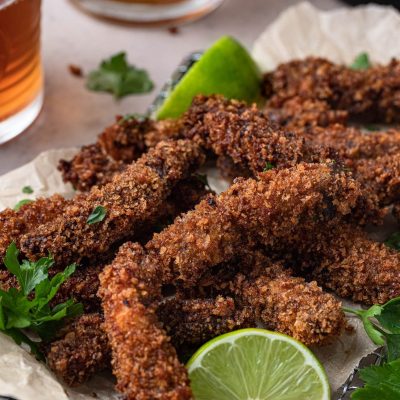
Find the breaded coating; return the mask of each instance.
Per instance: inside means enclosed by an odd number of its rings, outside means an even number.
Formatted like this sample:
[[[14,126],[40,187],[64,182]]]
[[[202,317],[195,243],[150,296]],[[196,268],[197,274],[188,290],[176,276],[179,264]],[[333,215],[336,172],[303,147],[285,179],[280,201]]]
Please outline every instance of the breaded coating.
[[[280,247],[282,242],[295,246],[307,234],[311,236],[321,225],[325,227],[338,223],[357,203],[359,189],[356,183],[344,173],[335,171],[328,165],[312,164],[300,165],[289,169],[279,170],[260,175],[258,181],[252,179],[240,180],[224,193],[204,200],[192,211],[176,219],[174,223],[155,236],[146,246],[146,250],[137,244],[127,243],[122,246],[115,260],[100,275],[101,286],[99,291],[105,315],[105,326],[112,347],[113,369],[118,381],[117,388],[128,399],[185,399],[191,396],[186,370],[179,363],[176,352],[156,315],[157,304],[162,297],[162,286],[173,282],[183,287],[195,287],[201,280],[205,272],[221,262],[229,262],[254,237],[265,245]],[[319,325],[313,342],[339,332],[343,319],[329,320]]]
[[[400,253],[388,247],[382,243],[375,242],[367,237],[366,233],[357,227],[345,224],[341,224],[334,229],[325,231],[325,236],[318,241],[305,240],[298,248],[297,262],[302,264],[303,271],[313,278],[322,286],[331,290],[339,296],[345,298],[368,305],[377,304],[383,304],[391,299],[400,295]]]
[[[316,282],[306,282],[303,278],[291,276],[290,271],[277,264],[265,268],[257,277],[249,278],[242,274],[238,274],[232,284],[232,289],[239,301],[253,311],[256,320],[262,321],[268,329],[272,329],[287,334],[308,345],[316,344],[320,345],[331,341],[341,333],[345,325],[344,315],[341,308],[341,303],[331,295],[323,292]]]
[[[110,182],[115,174],[124,170],[127,166],[121,161],[116,161],[104,152],[100,145],[96,143],[91,145],[83,146],[71,161],[60,160],[58,167],[62,174],[64,182],[70,182],[75,189],[82,191],[88,191],[91,187],[96,185],[100,186]]]
[[[290,130],[302,128],[319,127],[327,127],[333,124],[346,124],[348,117],[348,112],[344,110],[333,110],[326,101],[314,99],[304,98],[299,96],[295,96],[284,102],[280,108],[265,107],[263,111],[272,124],[273,123],[286,130]]]
[[[290,271],[277,264],[273,265],[266,254],[256,249],[242,249],[239,260],[233,265],[219,265],[214,273],[202,277],[199,286],[188,292],[178,291],[175,295],[162,298],[157,304],[157,317],[179,353],[189,350],[218,335],[237,329],[247,327],[255,327],[260,320],[267,328],[291,335],[309,345],[316,343],[320,344],[330,340],[339,334],[345,323],[340,303],[330,295],[322,292],[314,283],[307,283],[301,278],[290,277]],[[69,372],[67,383],[81,383],[95,373],[104,368],[104,358],[92,358],[90,353],[81,351],[79,342],[59,338],[50,347],[51,366],[61,378],[64,370]],[[100,342],[104,345],[103,351],[106,355],[111,351],[103,339],[103,326],[98,319],[79,318],[75,323],[73,331],[77,331],[82,320],[84,331],[89,331],[88,323],[90,322],[91,336],[84,337],[86,347],[90,347],[90,339],[94,342],[93,346]],[[79,354],[81,368],[70,364],[75,362],[75,358],[71,357],[75,352]],[[208,296],[209,289],[223,294],[218,294],[213,298]],[[71,330],[68,326],[59,336],[63,337]],[[229,270],[233,272],[232,276],[225,274]],[[63,371],[58,371],[61,365]]]
[[[97,313],[85,314],[75,320],[60,331],[58,335],[58,339],[51,343],[46,352],[46,358],[49,366],[55,374],[66,382],[70,386],[76,386],[83,383],[96,372],[98,372],[108,367],[110,360],[110,351],[107,336],[101,328],[103,321],[103,317]]]
[[[183,179],[189,176],[204,160],[204,155],[197,145],[187,140],[177,140],[179,141],[161,142],[120,174],[116,175],[111,182],[101,187],[93,187],[86,196],[77,198],[71,201],[59,217],[30,231],[21,238],[20,244],[22,252],[30,259],[36,259],[51,253],[57,263],[64,265],[73,262],[79,262],[100,254],[104,254],[114,245],[125,238],[133,236],[140,226],[157,220],[158,212],[176,184]],[[106,214],[102,221],[92,224],[87,223],[88,218],[97,206],[102,206]]]
[[[300,129],[296,131],[307,139],[323,146],[327,146],[335,149],[342,158],[351,166],[351,160],[368,159],[374,159],[381,156],[395,155],[400,153],[400,131],[395,129],[390,129],[383,131],[364,132],[354,127],[349,127],[338,124],[335,124],[325,128],[315,127],[307,129]]]
[[[123,245],[113,263],[100,275],[101,287],[99,293],[102,301],[105,317],[105,327],[112,349],[112,365],[114,374],[117,379],[117,389],[129,400],[143,400],[158,399],[169,400],[192,399],[192,394],[186,369],[178,360],[176,352],[164,330],[158,320],[151,302],[154,298],[159,296],[161,280],[167,278],[157,262],[146,256],[140,246],[128,243]]]
[[[184,134],[212,151],[219,156],[229,156],[240,168],[248,170],[255,174],[263,171],[268,163],[278,168],[285,168],[293,166],[301,162],[309,163],[330,162],[337,159],[336,154],[328,148],[311,145],[301,137],[293,133],[279,130],[266,119],[265,115],[254,106],[248,107],[245,103],[234,100],[227,100],[220,96],[197,96],[193,101],[192,105],[183,118]]]
[[[230,265],[230,269],[239,271],[231,278],[223,279],[224,266],[219,265],[215,283],[210,283],[210,289],[220,293],[214,298],[196,298],[192,297],[181,299],[172,298],[160,304],[157,312],[174,344],[180,345],[190,343],[199,344],[218,335],[240,328],[257,326],[257,322],[262,322],[266,328],[290,335],[308,345],[316,344],[320,345],[330,341],[339,336],[345,325],[344,315],[341,309],[341,303],[330,294],[324,293],[315,281],[308,283],[302,278],[291,276],[291,271],[278,263],[274,263],[265,256],[251,268],[244,259],[237,266]],[[202,293],[204,288],[202,279],[194,291]],[[210,274],[211,281],[214,274]]]
[[[400,199],[400,152],[393,155],[385,155],[378,157],[375,159],[363,159],[353,163],[353,167],[354,175],[359,182],[366,188],[367,192],[375,194],[378,198],[381,206],[389,205],[398,202]]]
[[[100,310],[100,300],[97,295],[99,284],[99,280],[98,276],[105,266],[101,264],[99,265],[78,267],[72,276],[62,284],[52,302],[52,306],[62,303],[72,298],[78,303],[82,303],[86,312],[95,312]]]
[[[179,347],[183,345],[200,345],[217,336],[234,330],[247,327],[256,326],[254,312],[248,307],[238,307],[235,301],[232,297],[226,297],[219,295],[214,298],[182,298],[169,298],[162,302],[157,309],[157,315],[173,344],[179,352]]]
[[[386,122],[390,123],[399,121],[400,101],[400,62],[393,59],[389,64],[376,66],[363,70],[355,70],[343,65],[338,65],[321,58],[309,57],[303,60],[294,60],[281,65],[272,72],[265,75],[264,80],[264,92],[269,99],[267,105],[273,108],[281,108],[285,102],[296,96],[309,99],[324,101],[334,110],[346,110],[350,116],[365,119],[371,121]]]
[[[319,226],[326,228],[331,224],[335,224],[351,211],[358,202],[361,192],[358,184],[343,172],[337,171],[332,166],[319,164],[300,164],[290,169],[274,170],[259,175],[260,180],[239,180],[227,191],[217,197],[212,197],[200,203],[194,210],[175,220],[174,224],[155,236],[145,247],[153,254],[157,254],[165,268],[172,270],[176,278],[191,286],[195,285],[201,275],[210,267],[233,258],[239,248],[247,246],[249,241],[254,238],[266,245],[279,245],[283,240],[293,245],[302,240],[305,234],[313,235]]]
[[[69,202],[58,194],[56,194],[48,198],[40,198],[24,205],[17,211],[8,208],[0,212],[0,260],[4,258],[6,250],[12,241],[15,241],[18,247],[19,243],[19,239],[23,234],[27,233],[41,224],[46,223],[63,214],[63,212]]]
[[[364,204],[360,207],[366,212],[362,214],[356,211],[355,216],[359,223],[374,222],[379,222],[386,211],[382,208],[395,200],[395,195],[386,190],[383,184],[383,178],[387,181],[392,178],[391,185],[396,190],[395,183],[397,172],[397,162],[392,158],[383,165],[386,172],[384,176],[381,172],[380,161],[376,160],[374,166],[370,165],[370,169],[376,172],[376,177],[372,172],[350,160],[345,158],[343,138],[340,145],[330,147],[326,145],[326,140],[319,142],[313,138],[320,136],[312,132],[322,132],[320,128],[299,130],[296,133],[278,129],[255,106],[249,107],[243,103],[236,101],[225,100],[217,96],[208,97],[200,96],[195,99],[192,106],[184,117],[185,134],[222,157],[223,175],[231,178],[235,173],[256,175],[264,170],[272,168],[284,168],[295,165],[300,162],[317,163],[336,162],[339,169],[343,164],[355,173],[355,177],[362,183],[365,194]],[[381,144],[378,138],[374,140],[363,140],[362,150],[367,154],[372,152],[371,148],[376,143],[378,152],[390,147],[394,157],[398,157],[394,147],[395,140],[387,139],[388,134],[382,138]],[[343,158],[339,157],[340,152]]]
[[[125,117],[117,116],[115,123],[108,127],[100,134],[96,143],[82,147],[78,153],[70,161],[64,160],[60,160],[58,168],[62,173],[64,182],[70,182],[77,190],[86,191],[95,185],[102,185],[108,183],[116,173],[120,172],[125,168],[125,164],[129,164],[137,159],[150,148],[154,147],[158,143],[163,140],[178,138],[181,136],[180,132],[179,121],[168,120],[156,122],[148,119],[138,118],[131,116]]]

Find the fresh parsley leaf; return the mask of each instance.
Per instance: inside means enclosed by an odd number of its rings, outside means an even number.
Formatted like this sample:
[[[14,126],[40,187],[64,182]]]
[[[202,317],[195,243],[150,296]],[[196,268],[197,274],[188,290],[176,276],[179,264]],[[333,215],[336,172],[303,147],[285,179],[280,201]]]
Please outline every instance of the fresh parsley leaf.
[[[365,382],[365,387],[355,390],[351,396],[352,400],[374,400],[378,399],[383,400],[398,400],[400,397],[400,360],[396,360],[380,366],[373,366],[365,368],[360,371],[360,376]]]
[[[22,192],[26,194],[32,194],[34,191],[31,186],[26,186],[22,188]]]
[[[107,211],[105,207],[101,206],[96,206],[91,213],[88,218],[87,221],[88,224],[92,224],[97,223],[103,221],[107,213]]]
[[[387,361],[390,362],[400,358],[400,335],[398,334],[387,334],[387,333],[384,335],[386,339],[387,353]]]
[[[125,52],[121,52],[114,55],[110,58],[102,61],[98,69],[89,73],[86,85],[88,89],[95,91],[111,92],[117,99],[131,94],[146,93],[150,92],[153,89],[154,85],[150,79],[148,73],[144,70],[128,64]]]
[[[385,242],[385,245],[396,250],[399,250],[400,252],[400,231],[398,232],[396,232],[389,237]]]
[[[263,172],[265,172],[269,170],[274,169],[275,167],[272,163],[268,162],[266,162],[266,164],[263,170]]]
[[[376,316],[377,319],[383,328],[392,333],[396,334],[400,334],[400,296],[389,301],[381,307],[382,309],[381,313]]]
[[[72,299],[53,307],[49,304],[56,294],[62,283],[74,273],[76,267],[74,263],[50,279],[47,272],[54,262],[52,257],[44,257],[35,262],[24,260],[20,263],[18,258],[19,252],[14,242],[7,248],[4,260],[4,265],[17,279],[20,288],[12,288],[6,291],[0,289],[0,330],[14,339],[18,344],[25,343],[30,346],[32,352],[38,356],[39,352],[37,345],[25,333],[25,329],[37,335],[43,340],[51,339],[64,318],[76,316],[83,312],[83,305],[75,303]]]
[[[400,296],[389,301],[383,305],[374,305],[366,310],[360,310],[348,308],[344,308],[344,311],[355,314],[362,320],[366,332],[372,341],[376,344],[381,346],[386,345],[386,357],[389,362],[398,359],[400,356]]]
[[[369,56],[366,52],[362,52],[355,58],[353,62],[350,66],[350,68],[357,70],[364,70],[370,68],[372,65],[370,61]]]
[[[23,205],[31,203],[34,200],[27,199],[23,199],[19,201],[14,207],[14,211],[19,211],[19,210]]]

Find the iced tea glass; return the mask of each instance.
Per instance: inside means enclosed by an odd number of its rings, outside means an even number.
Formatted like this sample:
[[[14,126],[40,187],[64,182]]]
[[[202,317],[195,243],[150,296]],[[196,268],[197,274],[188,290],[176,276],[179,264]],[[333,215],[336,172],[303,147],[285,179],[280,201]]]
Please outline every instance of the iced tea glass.
[[[0,144],[12,139],[26,129],[35,119],[39,113],[43,102],[43,74],[40,53],[40,34],[41,0],[0,0]]]

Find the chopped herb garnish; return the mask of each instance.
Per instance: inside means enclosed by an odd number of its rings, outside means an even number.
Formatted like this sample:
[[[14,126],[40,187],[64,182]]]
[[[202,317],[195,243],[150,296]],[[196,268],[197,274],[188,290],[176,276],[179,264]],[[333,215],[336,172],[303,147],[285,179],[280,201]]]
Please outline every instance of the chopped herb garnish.
[[[30,203],[34,201],[33,200],[27,199],[23,199],[19,201],[14,207],[14,211],[19,211],[22,206]]]
[[[353,62],[350,66],[350,68],[357,70],[363,70],[367,69],[371,67],[371,63],[369,57],[370,56],[366,53],[365,52],[361,53],[355,58]]]
[[[385,245],[396,250],[400,251],[400,231],[394,233],[385,241]]]
[[[34,191],[31,186],[26,186],[22,188],[22,192],[26,194],[32,194]]]
[[[63,318],[77,316],[83,312],[83,305],[75,303],[72,299],[51,308],[50,303],[56,294],[61,284],[75,272],[75,264],[70,265],[62,272],[57,273],[50,279],[48,275],[48,270],[54,263],[51,256],[42,258],[35,262],[24,260],[20,263],[18,259],[19,252],[14,242],[8,246],[4,260],[5,267],[17,278],[19,289],[13,287],[7,291],[0,290],[0,330],[14,339],[19,344],[24,343],[28,345],[33,353],[40,357],[40,353],[37,346],[37,342],[32,341],[27,335],[28,331],[35,334],[41,339],[47,341],[53,337]]]
[[[383,305],[374,305],[366,310],[344,308],[344,311],[357,315],[362,321],[366,332],[370,338],[376,345],[385,346],[385,357],[384,364],[380,366],[369,367],[361,370],[360,375],[365,383],[364,387],[355,391],[352,396],[352,399],[362,400],[377,399],[386,400],[398,399],[400,395],[400,387],[398,383],[400,378],[400,297],[396,297]]]
[[[266,162],[266,164],[263,170],[263,172],[265,172],[275,168],[275,167],[272,163],[268,162]]]
[[[125,52],[121,52],[114,55],[110,58],[102,61],[98,69],[89,73],[86,85],[88,89],[95,91],[111,92],[117,99],[131,94],[146,93],[150,92],[154,87],[153,83],[150,79],[148,73],[144,70],[128,64]]]
[[[107,211],[105,207],[101,206],[96,206],[91,213],[88,218],[87,221],[88,224],[92,224],[97,223],[103,221],[107,213]]]
[[[204,184],[204,186],[210,190],[211,190],[211,188],[209,184],[207,175],[205,174],[195,173],[197,174],[193,174],[200,182]]]

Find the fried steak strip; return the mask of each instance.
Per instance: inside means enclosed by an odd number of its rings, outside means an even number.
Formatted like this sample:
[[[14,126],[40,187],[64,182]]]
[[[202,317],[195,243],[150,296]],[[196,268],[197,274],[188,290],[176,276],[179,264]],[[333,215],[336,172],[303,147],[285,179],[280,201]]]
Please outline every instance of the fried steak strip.
[[[175,139],[180,136],[178,121],[169,120],[156,122],[151,120],[132,116],[125,117],[117,116],[115,123],[108,127],[100,134],[96,143],[84,146],[80,150],[71,160],[60,160],[58,168],[61,172],[65,182],[70,182],[77,190],[86,191],[95,185],[103,185],[111,181],[115,174],[124,170],[127,164],[131,163],[137,159],[143,154],[162,140]]]
[[[64,210],[62,215],[47,223],[41,225],[24,235],[20,242],[21,249],[28,258],[33,259],[46,255],[50,252],[58,264],[65,265],[72,262],[79,262],[89,258],[94,254],[105,254],[111,246],[128,237],[133,236],[140,225],[154,223],[158,217],[158,211],[177,183],[190,175],[204,160],[204,155],[197,145],[187,140],[177,140],[179,141],[161,142],[120,174],[116,175],[111,182],[101,187],[93,187],[87,195],[72,200]],[[104,207],[106,214],[101,222],[93,224],[87,224],[88,217],[98,205]]]
[[[281,65],[272,72],[265,75],[264,80],[264,92],[269,99],[267,105],[276,109],[282,108],[286,102],[296,96],[306,99],[315,100],[326,103],[329,109],[347,111],[349,116],[361,118],[373,121],[390,123],[399,121],[400,101],[400,62],[394,59],[386,65],[374,66],[365,70],[355,70],[345,66],[335,64],[327,60],[320,58],[309,57],[303,60],[295,60]]]
[[[12,241],[16,242],[18,248],[20,237],[24,234],[35,228],[39,225],[50,221],[62,214],[68,203],[68,200],[57,194],[56,194],[48,198],[41,198],[24,205],[17,211],[8,208],[0,212],[0,259],[3,260],[7,248]]]
[[[383,304],[391,299],[400,295],[400,253],[388,247],[382,243],[375,242],[368,238],[366,233],[359,228],[348,224],[341,224],[331,230],[327,230],[323,239],[319,241],[306,240],[297,248],[298,254],[296,261],[298,265],[302,265],[303,271],[318,282],[321,286],[331,290],[339,296],[345,298],[349,298],[356,302],[360,302],[367,305],[378,304]]]
[[[360,192],[357,183],[341,172],[334,172],[329,165],[299,165],[293,168],[260,175],[260,180],[240,180],[227,191],[219,196],[202,201],[194,210],[176,219],[174,223],[153,238],[144,249],[138,244],[124,244],[112,264],[106,268],[100,276],[101,286],[99,291],[105,315],[105,326],[111,344],[113,356],[113,369],[118,381],[117,387],[127,399],[143,398],[184,399],[192,398],[186,372],[177,359],[176,352],[156,315],[156,306],[161,296],[162,283],[180,282],[183,287],[194,287],[207,270],[222,262],[232,260],[236,253],[254,238],[263,244],[273,246],[285,241],[294,245],[303,238],[304,232],[313,235],[319,225],[339,222],[356,205]],[[340,326],[343,320],[336,320],[320,324],[331,333],[338,333],[330,324]]]

